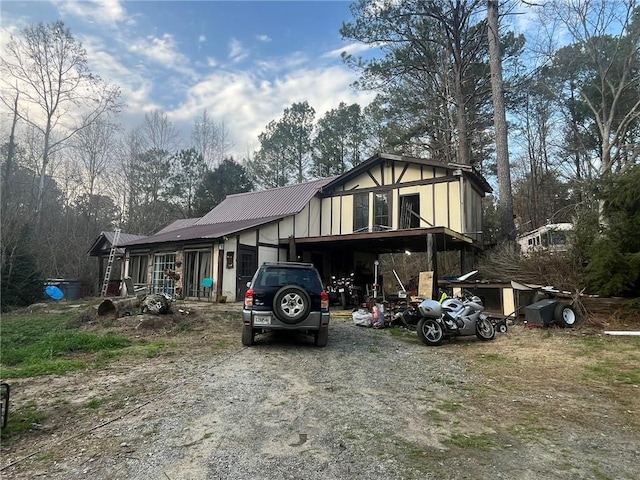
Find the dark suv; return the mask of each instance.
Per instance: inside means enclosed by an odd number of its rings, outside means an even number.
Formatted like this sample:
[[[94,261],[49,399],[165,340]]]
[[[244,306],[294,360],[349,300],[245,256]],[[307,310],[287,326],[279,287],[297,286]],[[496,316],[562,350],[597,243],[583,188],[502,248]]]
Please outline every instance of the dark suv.
[[[328,341],[328,327],[330,319],[328,294],[324,290],[320,277],[315,267],[310,263],[276,262],[262,264],[255,273],[245,296],[243,312],[243,323],[242,344],[249,347],[254,344],[256,334],[269,330],[297,330],[313,334],[316,347],[325,347]]]

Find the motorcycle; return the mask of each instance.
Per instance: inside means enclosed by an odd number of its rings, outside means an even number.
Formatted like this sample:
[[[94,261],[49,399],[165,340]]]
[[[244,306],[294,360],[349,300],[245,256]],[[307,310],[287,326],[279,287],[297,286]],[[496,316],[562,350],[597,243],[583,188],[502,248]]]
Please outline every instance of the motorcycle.
[[[494,339],[495,335],[495,326],[483,312],[485,308],[480,298],[465,291],[461,298],[453,297],[442,297],[441,302],[433,300],[425,300],[417,306],[421,317],[417,325],[418,336],[423,343],[433,346],[440,345],[445,338],[475,335],[481,340],[486,341]]]
[[[330,300],[341,305],[343,309],[347,309],[349,307],[356,307],[360,305],[362,298],[362,288],[354,285],[354,273],[351,273],[349,277],[345,277],[337,278],[334,276],[331,277],[331,282],[327,289],[330,296]]]

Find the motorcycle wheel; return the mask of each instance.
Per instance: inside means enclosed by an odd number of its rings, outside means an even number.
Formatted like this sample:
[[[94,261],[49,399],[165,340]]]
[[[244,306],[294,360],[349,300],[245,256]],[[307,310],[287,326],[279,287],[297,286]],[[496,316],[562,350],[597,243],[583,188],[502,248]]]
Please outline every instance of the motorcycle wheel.
[[[495,329],[493,325],[489,319],[485,318],[479,318],[476,323],[476,335],[480,340],[487,341],[492,340],[495,336]]]
[[[417,334],[421,341],[427,345],[433,346],[437,346],[441,344],[444,337],[444,333],[441,325],[436,321],[432,319],[427,319],[423,318],[418,322],[417,329]]]

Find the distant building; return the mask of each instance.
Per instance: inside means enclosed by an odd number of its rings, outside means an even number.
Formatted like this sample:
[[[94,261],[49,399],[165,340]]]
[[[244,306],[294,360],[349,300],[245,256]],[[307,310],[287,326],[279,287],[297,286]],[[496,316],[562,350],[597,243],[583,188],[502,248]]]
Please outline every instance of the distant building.
[[[572,223],[558,223],[556,224],[548,224],[521,235],[517,239],[519,245],[522,253],[526,254],[535,250],[548,251],[555,253],[562,253],[568,251],[568,235],[573,229]]]

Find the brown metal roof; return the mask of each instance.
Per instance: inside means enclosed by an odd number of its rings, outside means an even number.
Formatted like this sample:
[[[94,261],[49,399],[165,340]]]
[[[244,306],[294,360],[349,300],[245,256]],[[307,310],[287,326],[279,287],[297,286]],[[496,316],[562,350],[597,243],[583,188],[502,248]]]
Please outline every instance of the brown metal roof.
[[[338,177],[329,177],[308,182],[270,189],[262,191],[237,194],[227,196],[225,200],[196,222],[195,225],[207,225],[239,221],[261,219],[273,217],[283,217],[299,213],[308,203],[324,186]]]
[[[199,216],[195,218],[179,219],[168,225],[156,233],[157,234],[169,232],[175,230],[185,228],[193,225],[199,220]]]
[[[250,219],[232,222],[219,223],[206,225],[193,225],[183,228],[160,232],[154,235],[129,242],[124,246],[128,247],[135,246],[140,246],[173,242],[193,242],[199,240],[209,240],[221,239],[226,236],[230,235],[280,219],[281,216],[256,219]]]
[[[115,232],[111,231],[103,231],[94,242],[88,251],[90,256],[97,256],[109,252],[113,243]],[[122,232],[117,245],[121,245],[124,243],[144,238],[146,236],[130,234]],[[116,254],[119,255],[124,255],[124,249],[118,247]]]

